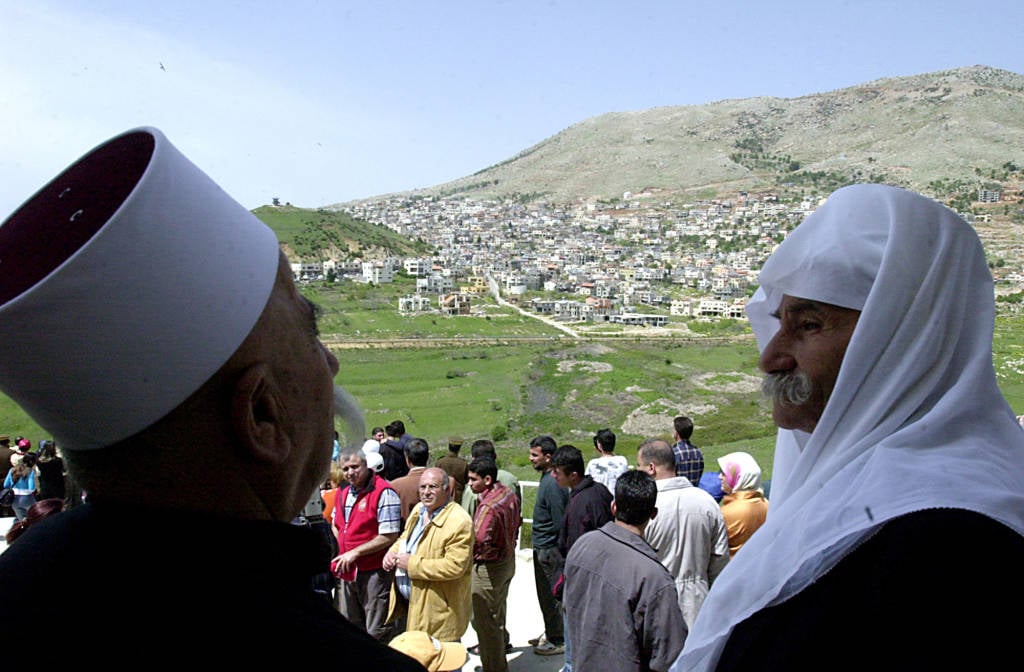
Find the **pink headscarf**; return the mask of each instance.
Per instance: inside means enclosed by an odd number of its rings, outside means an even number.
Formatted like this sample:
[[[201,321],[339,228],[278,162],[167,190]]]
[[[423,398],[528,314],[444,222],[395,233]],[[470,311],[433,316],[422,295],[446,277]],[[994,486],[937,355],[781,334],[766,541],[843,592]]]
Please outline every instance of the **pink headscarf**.
[[[742,490],[753,490],[760,491],[760,481],[761,469],[752,456],[745,452],[732,452],[718,459],[718,463],[725,480],[725,484],[733,491]]]

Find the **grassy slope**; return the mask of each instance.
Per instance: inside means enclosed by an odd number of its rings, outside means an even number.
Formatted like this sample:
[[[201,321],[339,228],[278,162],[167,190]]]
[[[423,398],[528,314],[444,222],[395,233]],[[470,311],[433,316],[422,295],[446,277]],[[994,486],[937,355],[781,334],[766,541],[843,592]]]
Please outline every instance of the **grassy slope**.
[[[373,225],[361,220],[354,219],[345,213],[320,209],[308,209],[289,206],[263,206],[253,211],[256,216],[274,230],[281,242],[290,253],[308,260],[324,258],[324,251],[335,251],[341,257],[362,258],[383,251],[400,256],[422,254],[428,248],[422,242],[409,240],[384,227]]]

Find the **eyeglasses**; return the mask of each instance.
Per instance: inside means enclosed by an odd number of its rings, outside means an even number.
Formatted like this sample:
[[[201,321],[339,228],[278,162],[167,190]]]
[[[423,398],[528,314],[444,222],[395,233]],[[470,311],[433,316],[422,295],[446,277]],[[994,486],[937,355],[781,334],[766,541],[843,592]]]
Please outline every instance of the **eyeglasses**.
[[[430,490],[439,490],[442,486],[439,484],[423,484],[418,486],[419,491]]]

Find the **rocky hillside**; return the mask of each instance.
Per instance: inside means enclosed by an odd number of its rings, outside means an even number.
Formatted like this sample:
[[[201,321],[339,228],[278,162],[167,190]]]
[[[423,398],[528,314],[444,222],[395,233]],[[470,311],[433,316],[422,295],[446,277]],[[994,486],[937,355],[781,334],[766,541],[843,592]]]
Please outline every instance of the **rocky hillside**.
[[[519,194],[529,200],[543,198],[564,202],[581,198],[621,198],[625,192],[707,197],[739,191],[771,189],[784,184],[814,184],[872,180],[900,184],[926,193],[938,191],[928,186],[937,181],[964,181],[980,185],[992,172],[1006,165],[1024,166],[1024,76],[982,65],[913,76],[878,80],[849,88],[790,99],[762,97],[603,115],[584,120],[502,162],[459,180],[420,190],[415,193],[462,194],[473,197]]]

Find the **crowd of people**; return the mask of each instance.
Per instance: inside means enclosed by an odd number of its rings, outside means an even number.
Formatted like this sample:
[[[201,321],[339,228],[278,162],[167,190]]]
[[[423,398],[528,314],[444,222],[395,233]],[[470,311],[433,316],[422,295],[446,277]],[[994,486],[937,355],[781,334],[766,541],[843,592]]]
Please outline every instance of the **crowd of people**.
[[[339,612],[380,642],[388,644],[404,633],[417,632],[441,642],[460,642],[471,621],[480,641],[471,650],[479,655],[485,669],[506,669],[505,658],[509,641],[505,626],[507,593],[515,570],[515,553],[522,521],[522,494],[515,476],[498,468],[495,445],[486,438],[473,442],[470,461],[459,456],[462,439],[450,438],[447,452],[432,464],[426,440],[406,435],[402,450],[404,468],[391,471],[400,475],[387,479],[387,460],[382,460],[379,472],[367,465],[389,441],[367,440],[359,450],[341,450],[335,478],[325,484],[323,514],[337,538],[338,553],[330,563],[336,579],[334,602]],[[398,423],[391,423],[385,432],[397,431]]]
[[[0,517],[12,517],[16,520],[5,534],[8,544],[19,536],[32,524],[73,504],[75,500],[68,498],[67,474],[58,448],[52,439],[41,439],[34,449],[31,440],[19,435],[11,439],[11,435],[0,435],[0,465],[9,465],[3,480],[3,487],[7,498],[0,498]]]
[[[753,502],[768,507],[758,482],[760,471],[750,454],[735,453],[722,460],[721,487],[728,494],[722,502],[680,473],[703,465],[703,454],[691,441],[693,421],[684,415],[674,419],[675,446],[660,438],[642,442],[634,463],[616,451],[616,433],[605,427],[593,436],[595,457],[588,460],[573,444],[559,444],[548,434],[534,437],[525,448],[539,477],[531,530],[534,583],[545,630],[528,642],[537,656],[564,656],[563,670],[594,669],[600,660],[662,670],[681,650],[685,636],[718,574],[760,522],[744,511],[726,517],[727,510]],[[338,540],[332,570],[336,578],[333,601],[338,611],[378,640],[388,643],[410,631],[440,642],[460,644],[471,623],[479,641],[465,651],[479,655],[482,670],[500,672],[508,668],[507,655],[513,650],[506,627],[508,593],[516,566],[514,555],[522,526],[522,492],[517,477],[500,467],[494,443],[487,439],[473,441],[468,459],[461,457],[462,438],[450,437],[446,451],[433,458],[427,440],[407,435],[402,446],[404,474],[388,479],[386,460],[376,460],[377,470],[368,466],[393,436],[398,421],[390,424],[382,440],[367,439],[360,449],[341,450],[321,493],[322,514]],[[635,607],[633,637],[620,641],[609,635],[608,620],[619,621],[625,604]],[[622,570],[635,580],[634,595],[623,595]],[[572,550],[585,538],[597,546],[584,553]],[[607,562],[616,549],[626,552],[619,562]],[[588,536],[599,529],[617,542]],[[647,594],[651,580],[662,587],[654,594]],[[635,599],[651,601],[638,608]],[[667,641],[660,633],[675,632]],[[611,580],[614,590],[601,588]],[[654,560],[657,571],[642,556]]]
[[[299,293],[275,234],[223,191],[154,128],[122,133],[83,156],[0,225],[0,257],[32,261],[7,267],[0,290],[0,388],[51,435],[70,480],[63,499],[43,497],[47,470],[26,444],[6,473],[21,531],[0,558],[0,621],[60,627],[60,647],[6,647],[5,662],[13,666],[137,664],[159,650],[162,665],[189,665],[200,659],[244,666],[278,659],[322,664],[341,656],[348,666],[402,671],[461,669],[469,652],[459,641],[472,623],[483,672],[507,670],[506,604],[523,513],[521,488],[488,439],[475,440],[463,467],[456,438],[432,465],[427,446],[398,423],[373,430],[360,448],[336,444],[335,418],[359,415],[350,396],[334,383],[340,361],[317,338],[316,307]],[[747,306],[777,433],[770,508],[757,464],[744,452],[720,457],[714,496],[687,417],[673,424],[673,441],[654,437],[639,444],[633,469],[622,467],[610,429],[596,432],[592,467],[577,447],[540,435],[522,446],[541,478],[534,510],[534,581],[546,631],[530,641],[537,655],[563,655],[565,671],[807,670],[838,662],[852,668],[1002,667],[1012,660],[1013,619],[997,616],[1023,598],[1024,522],[1024,431],[998,388],[992,361],[994,291],[985,253],[975,232],[959,215],[922,195],[886,185],[856,185],[837,190],[780,244],[759,272],[760,287]],[[64,506],[74,492],[87,492],[85,502]]]

